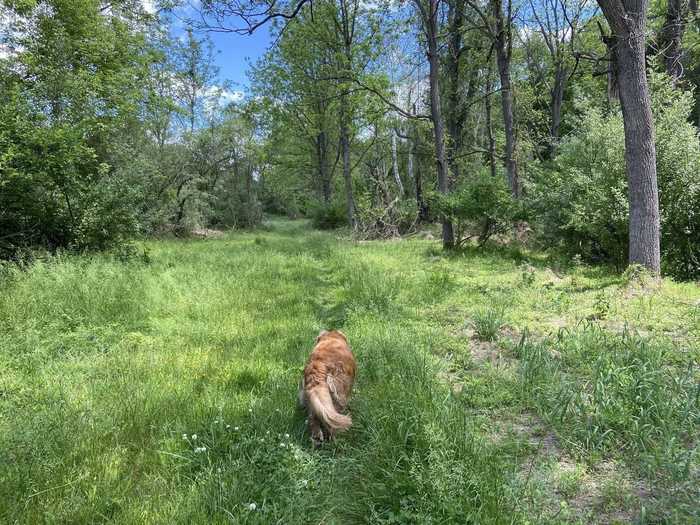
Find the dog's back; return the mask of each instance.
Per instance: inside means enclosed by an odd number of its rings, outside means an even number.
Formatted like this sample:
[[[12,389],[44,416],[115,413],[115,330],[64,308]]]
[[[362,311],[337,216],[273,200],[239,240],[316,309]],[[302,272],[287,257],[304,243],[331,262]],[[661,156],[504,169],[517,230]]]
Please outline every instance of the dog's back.
[[[316,338],[316,343],[304,371],[303,384],[300,394],[300,400],[309,412],[309,426],[313,441],[317,443],[333,436],[336,432],[347,430],[352,424],[351,416],[341,413],[346,410],[355,377],[356,363],[344,334],[339,331],[324,331]]]

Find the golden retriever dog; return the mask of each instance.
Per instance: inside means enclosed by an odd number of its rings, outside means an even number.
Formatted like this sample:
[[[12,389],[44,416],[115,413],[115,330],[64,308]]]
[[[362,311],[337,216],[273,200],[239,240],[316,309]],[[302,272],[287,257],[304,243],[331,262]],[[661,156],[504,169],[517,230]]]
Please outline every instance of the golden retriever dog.
[[[299,404],[308,411],[308,423],[312,441],[317,447],[325,440],[331,440],[337,432],[347,430],[352,424],[351,416],[345,414],[356,371],[356,363],[347,341],[345,334],[338,330],[324,331],[317,336],[315,346],[305,367],[302,381],[299,392]]]

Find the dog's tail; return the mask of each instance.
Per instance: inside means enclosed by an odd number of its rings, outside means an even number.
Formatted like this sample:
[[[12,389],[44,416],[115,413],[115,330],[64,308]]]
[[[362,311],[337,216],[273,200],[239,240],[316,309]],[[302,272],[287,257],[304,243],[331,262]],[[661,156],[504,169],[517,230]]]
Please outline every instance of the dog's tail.
[[[345,431],[351,426],[352,420],[350,416],[339,413],[335,408],[329,389],[326,385],[319,385],[310,390],[306,391],[306,398],[309,407],[314,413],[327,427],[333,431]]]

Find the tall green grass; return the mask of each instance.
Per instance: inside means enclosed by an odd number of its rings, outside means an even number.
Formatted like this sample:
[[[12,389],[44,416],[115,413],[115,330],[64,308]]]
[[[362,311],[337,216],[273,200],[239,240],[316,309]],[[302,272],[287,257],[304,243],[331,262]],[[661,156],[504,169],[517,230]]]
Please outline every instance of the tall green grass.
[[[233,233],[216,240],[146,242],[148,257],[105,254],[55,257],[22,270],[3,269],[0,293],[0,522],[15,523],[421,523],[541,523],[546,515],[523,504],[536,482],[521,475],[534,451],[528,439],[512,433],[494,438],[494,429],[501,420],[534,410],[578,453],[593,462],[621,451],[650,479],[667,478],[669,487],[690,487],[691,474],[697,471],[697,373],[691,364],[697,332],[687,286],[667,283],[657,297],[621,301],[625,283],[582,267],[551,286],[538,255],[530,255],[537,276],[523,287],[521,261],[495,249],[444,258],[429,253],[430,241],[354,243],[308,229],[307,223],[278,221],[255,233]],[[351,408],[353,429],[319,450],[313,450],[295,399],[301,371],[318,330],[332,327],[344,329],[357,356],[359,371]],[[484,334],[497,333],[506,315],[511,325],[548,332],[548,319],[576,320],[594,311],[599,287],[609,287],[611,323],[646,315],[643,327],[662,335],[649,341],[592,329],[511,346],[512,365],[502,368],[472,361],[467,330],[476,314],[498,306],[498,323],[485,322]],[[697,510],[689,499],[661,500],[679,502],[674,519],[680,523]],[[662,334],[681,332],[679,343]]]
[[[700,471],[698,467],[697,441],[700,436],[700,369],[697,352],[683,353],[672,342],[645,338],[627,330],[620,334],[612,334],[593,324],[584,324],[571,331],[561,331],[556,337],[537,341],[529,340],[525,334],[515,349],[520,358],[524,397],[556,430],[576,456],[589,460],[604,457],[621,458],[646,479],[655,481],[656,497],[665,499],[664,507],[655,509],[663,519],[685,515],[685,519],[700,519]]]

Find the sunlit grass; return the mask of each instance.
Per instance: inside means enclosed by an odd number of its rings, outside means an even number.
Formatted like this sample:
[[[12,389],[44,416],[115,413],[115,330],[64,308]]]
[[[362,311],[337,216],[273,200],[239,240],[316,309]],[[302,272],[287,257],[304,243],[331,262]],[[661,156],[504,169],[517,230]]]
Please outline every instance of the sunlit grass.
[[[433,241],[355,243],[310,230],[305,222],[272,221],[265,230],[197,241],[150,241],[142,245],[149,257],[65,256],[38,263],[25,271],[3,269],[0,300],[0,522],[243,523],[482,523],[537,522],[530,498],[534,483],[519,474],[533,452],[532,444],[517,435],[495,440],[491,434],[494,420],[536,410],[557,434],[591,462],[633,449],[626,462],[648,466],[649,454],[665,462],[684,452],[688,468],[666,469],[666,484],[685,487],[696,470],[697,407],[688,399],[698,372],[687,368],[697,358],[700,324],[697,286],[666,281],[653,293],[631,290],[621,277],[584,267],[550,270],[543,255],[493,248],[444,257]],[[313,451],[294,400],[301,370],[317,331],[335,327],[346,331],[359,362],[358,388],[351,402],[353,430],[319,451]],[[612,408],[597,416],[601,435],[586,427],[596,404],[569,405],[568,422],[555,420],[557,405],[548,393],[572,384],[585,391],[588,379],[600,381]],[[471,361],[468,353],[477,340],[468,336],[475,323],[511,357],[510,369]],[[536,338],[550,333],[556,342],[517,348],[519,333],[527,328]],[[595,337],[575,327],[604,308]],[[678,438],[668,453],[648,447],[657,437]],[[616,343],[626,327],[640,332],[643,343]],[[639,433],[633,430],[639,406],[650,410]],[[649,396],[641,406],[628,382],[643,381],[640,392]],[[698,512],[688,502],[673,519],[682,521]],[[653,512],[669,517],[662,498]],[[568,483],[565,496],[575,493],[576,484]],[[638,374],[637,362],[644,362],[646,376]],[[684,381],[675,392],[667,381]]]

